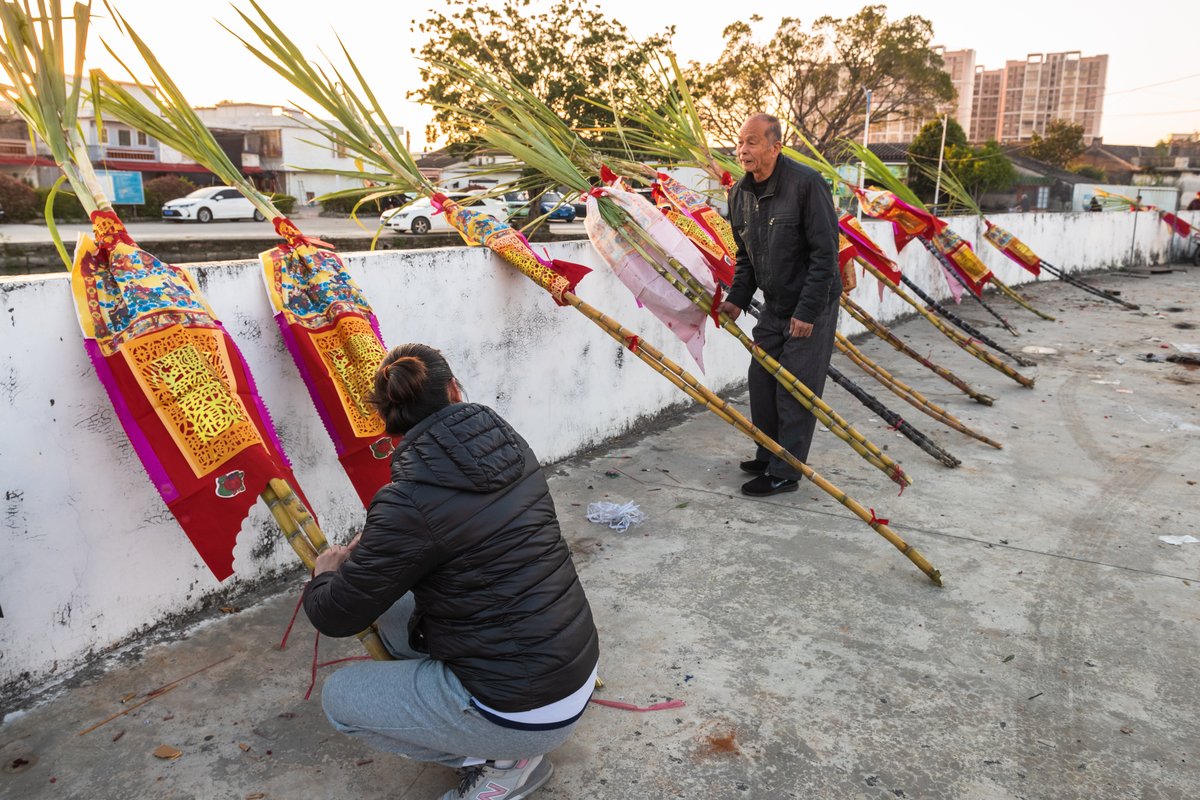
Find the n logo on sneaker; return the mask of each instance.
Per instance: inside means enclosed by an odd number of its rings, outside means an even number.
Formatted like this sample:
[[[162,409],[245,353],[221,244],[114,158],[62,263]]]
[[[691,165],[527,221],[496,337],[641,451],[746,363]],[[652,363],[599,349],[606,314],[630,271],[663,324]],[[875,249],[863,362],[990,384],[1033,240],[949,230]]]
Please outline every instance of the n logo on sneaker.
[[[476,800],[497,800],[503,797],[509,793],[508,789],[493,782],[489,782],[485,788],[488,791],[482,791],[476,795]]]

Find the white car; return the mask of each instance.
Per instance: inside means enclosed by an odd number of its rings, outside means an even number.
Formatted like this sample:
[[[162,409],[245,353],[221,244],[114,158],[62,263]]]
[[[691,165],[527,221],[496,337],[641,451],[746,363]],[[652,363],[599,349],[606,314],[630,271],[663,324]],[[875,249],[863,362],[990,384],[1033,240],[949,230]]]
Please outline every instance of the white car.
[[[195,221],[206,224],[216,219],[252,219],[259,222],[265,218],[236,188],[225,186],[200,188],[183,197],[169,201],[162,206],[162,218],[166,221]]]
[[[442,213],[435,213],[429,198],[423,197],[401,208],[385,211],[380,217],[380,223],[393,231],[423,234],[433,231],[448,231],[452,229]],[[495,198],[482,198],[474,195],[458,194],[449,194],[449,198],[462,205],[493,216],[502,221],[508,218],[508,208],[503,200]]]

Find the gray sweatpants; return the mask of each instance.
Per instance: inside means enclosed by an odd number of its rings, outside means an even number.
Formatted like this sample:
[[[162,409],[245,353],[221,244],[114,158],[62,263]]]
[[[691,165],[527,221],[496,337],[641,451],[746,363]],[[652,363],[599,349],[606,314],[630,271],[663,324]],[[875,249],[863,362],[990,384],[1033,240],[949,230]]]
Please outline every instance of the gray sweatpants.
[[[773,313],[764,305],[753,331],[754,341],[818,396],[822,395],[834,345],[839,305],[836,298],[823,309],[814,322],[811,336],[800,338],[788,336],[790,320]],[[806,464],[817,420],[769,373],[755,360],[749,366],[748,383],[753,424]],[[800,480],[801,474],[764,448],[758,447],[755,458],[768,463],[768,473],[778,479]]]
[[[408,646],[408,622],[415,606],[411,593],[405,595],[378,620],[379,633],[389,651],[399,660],[390,662],[358,662],[332,673],[322,688],[322,708],[337,731],[363,739],[377,749],[397,753],[415,760],[436,762],[450,767],[461,767],[466,759],[513,760],[544,754],[565,743],[577,723],[547,731],[528,731],[508,728],[491,723],[470,706],[470,694],[446,665],[414,651]]]

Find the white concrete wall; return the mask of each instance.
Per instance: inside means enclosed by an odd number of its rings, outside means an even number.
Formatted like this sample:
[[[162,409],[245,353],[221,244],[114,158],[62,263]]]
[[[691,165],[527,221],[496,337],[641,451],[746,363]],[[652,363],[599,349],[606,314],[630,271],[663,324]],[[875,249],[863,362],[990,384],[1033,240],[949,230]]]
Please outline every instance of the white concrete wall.
[[[197,607],[215,594],[294,566],[295,559],[260,505],[243,528],[235,553],[236,575],[222,587],[207,572],[147,479],[85,355],[65,276],[0,280],[0,482],[3,555],[0,571],[0,695],[46,684],[116,644]],[[575,311],[556,307],[547,295],[482,249],[448,249],[347,255],[347,265],[373,303],[388,344],[419,340],[442,347],[473,400],[494,406],[524,434],[544,462],[560,459],[627,430],[637,420],[683,400],[683,396]],[[195,266],[198,281],[246,357],[301,483],[328,534],[342,541],[361,524],[363,513],[271,318],[257,262]],[[1065,270],[1123,264],[1132,235],[1132,214],[1007,215],[996,219]],[[588,243],[552,245],[551,254],[597,268],[581,285],[580,296],[630,326],[699,376],[683,349],[651,315],[637,309],[624,288],[602,267]],[[717,391],[743,379],[749,358],[735,341],[710,329],[705,381]],[[918,243],[903,252],[904,270],[926,289],[946,297],[945,282]],[[1137,251],[1161,259],[1170,233],[1152,214],[1138,219]],[[858,301],[885,321],[909,310],[887,293],[882,308],[870,277],[857,290]],[[1029,276],[986,247],[980,251],[1003,280],[1017,284]],[[976,241],[979,224],[965,217],[953,224],[967,240]],[[869,221],[867,231],[891,251],[890,231]],[[737,448],[732,431],[725,445]]]

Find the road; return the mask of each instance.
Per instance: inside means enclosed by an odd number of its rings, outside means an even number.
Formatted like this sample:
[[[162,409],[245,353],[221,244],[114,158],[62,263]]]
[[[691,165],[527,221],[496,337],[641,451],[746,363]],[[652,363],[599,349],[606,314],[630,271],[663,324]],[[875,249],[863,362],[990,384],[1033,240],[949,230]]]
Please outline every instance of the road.
[[[129,223],[128,228],[134,240],[143,241],[278,238],[267,222],[240,221],[221,221],[208,224],[177,222],[147,221]],[[307,208],[294,213],[293,218],[306,234],[320,238],[333,239],[362,236],[373,236],[376,231],[377,217],[360,217],[361,225],[348,218],[322,217]],[[53,241],[48,229],[44,224],[15,224],[0,224],[0,243],[32,243]],[[59,232],[64,241],[71,243],[79,232],[90,232],[90,225],[79,223],[58,225]],[[584,233],[584,223],[580,220],[572,223],[550,223],[554,233]],[[385,236],[397,235],[385,232]]]

